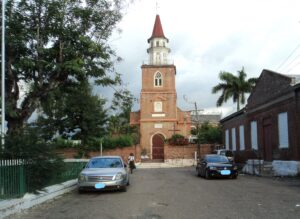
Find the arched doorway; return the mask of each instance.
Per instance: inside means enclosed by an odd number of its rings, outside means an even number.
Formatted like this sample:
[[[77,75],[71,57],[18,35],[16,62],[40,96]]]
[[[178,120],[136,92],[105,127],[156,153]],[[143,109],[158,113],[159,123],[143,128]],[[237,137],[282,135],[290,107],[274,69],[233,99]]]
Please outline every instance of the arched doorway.
[[[153,136],[152,141],[152,159],[162,159],[163,161],[164,157],[164,138],[161,134],[157,134]]]

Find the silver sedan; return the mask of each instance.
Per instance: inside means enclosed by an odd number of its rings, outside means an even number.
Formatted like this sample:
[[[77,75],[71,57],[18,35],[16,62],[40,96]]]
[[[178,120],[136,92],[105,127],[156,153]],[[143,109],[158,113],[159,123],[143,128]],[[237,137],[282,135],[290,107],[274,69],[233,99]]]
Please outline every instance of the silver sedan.
[[[126,191],[129,184],[129,176],[126,165],[120,156],[103,156],[99,157],[92,157],[85,167],[79,175],[78,180],[78,191],[80,192],[84,190],[113,190],[118,189],[116,190]]]

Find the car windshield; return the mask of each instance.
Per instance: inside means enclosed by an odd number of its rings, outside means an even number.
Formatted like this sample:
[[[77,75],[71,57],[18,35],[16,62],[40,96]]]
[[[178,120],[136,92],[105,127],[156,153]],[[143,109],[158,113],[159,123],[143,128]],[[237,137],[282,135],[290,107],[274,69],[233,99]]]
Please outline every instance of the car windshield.
[[[94,158],[88,163],[87,168],[122,168],[123,166],[121,160],[118,158]]]
[[[227,163],[228,161],[228,159],[226,157],[222,156],[208,156],[207,158],[207,162],[212,163]]]

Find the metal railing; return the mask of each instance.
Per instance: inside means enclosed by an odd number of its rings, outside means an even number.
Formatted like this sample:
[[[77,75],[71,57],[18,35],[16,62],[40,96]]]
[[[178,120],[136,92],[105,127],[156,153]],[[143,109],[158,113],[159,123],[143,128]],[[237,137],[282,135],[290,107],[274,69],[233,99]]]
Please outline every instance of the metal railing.
[[[24,161],[22,160],[0,160],[0,199],[13,198],[21,197],[22,195],[26,193],[26,182],[24,172],[25,172],[25,168]]]
[[[26,171],[30,168],[30,164],[28,164],[25,160],[17,159],[19,160],[13,159],[9,159],[1,160],[0,158],[0,199],[5,199],[18,198],[22,196],[29,191],[30,186],[30,182],[26,176]],[[70,161],[66,161],[65,166],[63,171],[53,177],[46,185],[41,185],[44,187],[50,186],[52,185],[61,183],[69,180],[76,179],[78,175],[85,165],[86,165],[87,161],[77,161],[74,160]]]

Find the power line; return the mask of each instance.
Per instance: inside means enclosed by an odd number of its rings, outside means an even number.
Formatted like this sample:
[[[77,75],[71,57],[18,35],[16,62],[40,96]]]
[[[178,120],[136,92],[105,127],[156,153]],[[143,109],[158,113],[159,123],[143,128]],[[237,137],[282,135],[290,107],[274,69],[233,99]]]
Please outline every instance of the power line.
[[[276,70],[277,71],[283,66],[294,53],[300,46],[300,42],[296,47],[289,55],[278,67]]]
[[[296,56],[291,62],[287,64],[285,68],[282,70],[287,69],[289,68],[287,67],[290,67],[300,56],[300,54]]]
[[[286,72],[288,73],[292,70],[297,66],[300,64],[300,62],[297,63]]]

